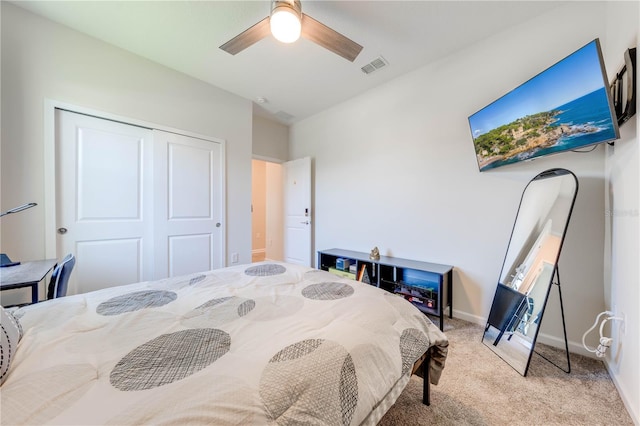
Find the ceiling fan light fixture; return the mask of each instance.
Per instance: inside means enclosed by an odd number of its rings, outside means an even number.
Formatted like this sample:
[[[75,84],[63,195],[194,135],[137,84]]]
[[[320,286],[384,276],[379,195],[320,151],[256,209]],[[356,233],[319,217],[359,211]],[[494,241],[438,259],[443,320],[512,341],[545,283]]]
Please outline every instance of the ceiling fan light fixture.
[[[300,2],[297,0],[291,2],[287,1],[282,1],[274,0],[270,19],[270,27],[272,35],[279,41],[286,43],[290,43],[294,42],[300,37],[301,31],[301,11]]]
[[[271,0],[271,14],[220,46],[220,48],[230,54],[235,55],[259,41],[272,35],[278,40],[285,43],[291,43],[302,37],[340,56],[352,63],[363,49],[361,45],[302,12],[300,0]]]

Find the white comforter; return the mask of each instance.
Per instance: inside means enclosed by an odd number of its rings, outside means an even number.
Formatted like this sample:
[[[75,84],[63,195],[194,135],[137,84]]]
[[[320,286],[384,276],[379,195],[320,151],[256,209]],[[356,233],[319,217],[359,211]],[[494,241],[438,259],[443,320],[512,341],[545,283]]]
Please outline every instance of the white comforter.
[[[48,301],[20,309],[16,313],[24,329],[9,375],[1,389],[1,424],[203,424],[310,424],[353,425],[376,422],[407,382],[414,362],[431,346],[435,346],[431,367],[431,382],[437,384],[447,351],[446,336],[406,300],[374,287],[314,269],[281,263],[259,263],[151,282],[139,283]]]

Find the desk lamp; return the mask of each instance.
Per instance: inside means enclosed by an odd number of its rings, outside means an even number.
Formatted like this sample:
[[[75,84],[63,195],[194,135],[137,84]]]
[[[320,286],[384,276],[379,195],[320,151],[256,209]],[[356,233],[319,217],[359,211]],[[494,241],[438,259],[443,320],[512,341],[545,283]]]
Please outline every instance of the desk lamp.
[[[0,212],[0,217],[10,214],[16,213],[27,209],[33,207],[38,204],[31,202],[14,208],[1,213]],[[5,253],[0,253],[0,267],[6,267],[11,266],[18,265],[21,263],[17,261],[11,261],[9,257]]]

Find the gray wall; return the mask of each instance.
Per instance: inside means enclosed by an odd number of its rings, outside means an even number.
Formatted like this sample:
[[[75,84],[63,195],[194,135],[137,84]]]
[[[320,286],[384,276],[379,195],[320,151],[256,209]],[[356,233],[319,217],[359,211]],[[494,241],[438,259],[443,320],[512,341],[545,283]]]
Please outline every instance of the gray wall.
[[[253,122],[253,141],[252,150],[255,158],[280,163],[288,160],[289,136],[289,130],[288,126],[282,124],[265,118],[260,116],[254,115]]]
[[[1,251],[20,261],[45,257],[45,223],[52,218],[44,216],[49,207],[45,203],[45,168],[44,103],[48,99],[225,140],[226,151],[227,237],[227,255],[238,252],[241,264],[250,262],[251,247],[250,212],[252,137],[252,102],[247,100],[39,17],[6,2],[2,2],[2,60],[1,201],[3,210],[31,201],[38,202],[38,207],[2,219]]]
[[[569,5],[490,39],[481,41],[438,62],[411,73],[292,126],[290,133],[290,158],[313,156],[315,166],[315,249],[338,247],[368,252],[374,246],[378,246],[382,254],[455,265],[454,304],[457,315],[483,324],[487,317],[522,191],[529,180],[539,172],[552,167],[566,167],[580,178],[580,191],[560,263],[564,296],[567,303],[569,336],[574,350],[580,351],[582,334],[592,323],[594,314],[603,310],[604,170],[604,146],[588,154],[568,153],[482,173],[478,171],[466,117],[596,37],[606,37],[602,3],[582,3],[578,6]],[[562,331],[554,308],[556,293],[541,329],[549,339],[559,339]]]
[[[565,167],[578,176],[580,188],[559,265],[571,352],[588,354],[581,342],[583,333],[591,326],[597,314],[605,309],[605,255],[605,158],[608,146],[599,146],[591,153],[565,153],[479,174],[466,117],[593,39],[601,38],[605,57],[616,65],[608,73],[613,77],[625,49],[637,43],[638,22],[637,2],[570,2],[552,12],[454,53],[446,58],[379,87],[292,126],[290,133],[290,158],[313,156],[315,171],[315,250],[337,247],[368,252],[375,245],[383,254],[455,265],[453,298],[456,316],[485,324],[522,191],[531,177],[548,168]],[[623,344],[627,376],[619,375],[617,384],[628,407],[638,399],[638,367],[630,365],[638,354],[638,339],[626,338]],[[619,283],[623,297],[631,296],[626,306],[638,302],[637,282],[637,216],[628,227],[630,241],[613,243],[619,251],[630,250],[624,257],[635,256],[635,266],[626,265],[623,274],[631,282]],[[554,287],[542,325],[540,341],[560,346],[562,337],[558,297]],[[632,194],[630,206],[637,206],[637,133],[630,129],[631,160],[618,159],[618,167],[625,169],[625,181]],[[636,312],[633,333],[638,336]],[[611,34],[614,27],[624,34]],[[610,14],[625,16],[621,21]]]

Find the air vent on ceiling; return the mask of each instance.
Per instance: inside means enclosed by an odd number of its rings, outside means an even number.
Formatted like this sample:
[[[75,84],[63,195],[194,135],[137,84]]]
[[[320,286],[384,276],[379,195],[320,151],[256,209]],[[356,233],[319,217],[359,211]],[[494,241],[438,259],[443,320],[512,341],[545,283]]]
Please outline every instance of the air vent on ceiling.
[[[389,64],[388,63],[381,55],[373,60],[369,63],[360,68],[365,74],[369,74],[382,68]]]

